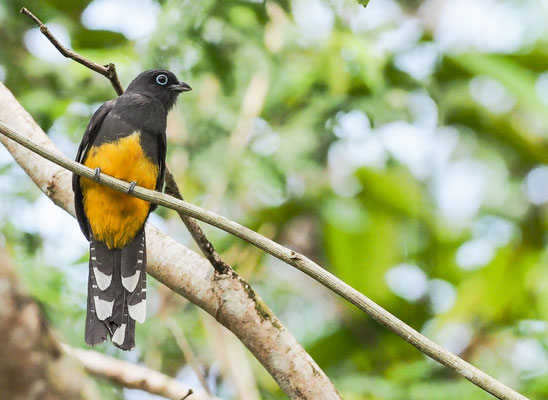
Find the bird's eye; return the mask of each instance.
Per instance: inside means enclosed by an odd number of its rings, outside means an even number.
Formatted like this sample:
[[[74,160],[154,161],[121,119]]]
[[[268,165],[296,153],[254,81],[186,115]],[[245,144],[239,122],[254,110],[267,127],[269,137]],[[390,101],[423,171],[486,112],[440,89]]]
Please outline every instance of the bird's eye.
[[[164,74],[159,74],[156,78],[156,82],[161,85],[166,85],[168,82],[168,77]]]

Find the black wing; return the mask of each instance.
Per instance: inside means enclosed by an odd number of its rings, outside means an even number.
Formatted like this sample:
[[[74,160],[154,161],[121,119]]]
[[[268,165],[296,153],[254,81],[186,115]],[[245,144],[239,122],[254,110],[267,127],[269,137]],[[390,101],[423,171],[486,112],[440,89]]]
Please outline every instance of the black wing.
[[[167,140],[165,132],[159,136],[158,143],[158,161],[159,165],[158,176],[157,182],[155,190],[161,192],[163,191],[163,187],[165,178],[166,163],[166,159],[167,145],[166,140]],[[153,211],[159,206],[155,204],[151,204],[149,213]]]
[[[82,163],[85,158],[89,148],[94,141],[103,121],[114,105],[114,101],[108,101],[101,106],[93,115],[87,127],[77,152],[76,161]],[[83,198],[80,185],[80,176],[73,173],[72,184],[73,190],[75,195],[74,200],[76,215],[78,221],[81,229],[86,239],[90,240],[90,230],[88,221],[83,208]]]

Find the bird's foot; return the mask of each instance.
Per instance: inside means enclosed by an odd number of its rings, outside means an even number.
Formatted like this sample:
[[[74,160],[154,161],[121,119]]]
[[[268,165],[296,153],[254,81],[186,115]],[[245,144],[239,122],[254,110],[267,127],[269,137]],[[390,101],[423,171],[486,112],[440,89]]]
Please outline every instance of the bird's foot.
[[[98,166],[96,169],[95,167],[95,173],[93,179],[94,180],[97,182],[99,181],[101,170]]]
[[[129,187],[127,193],[130,194],[132,193],[134,189],[137,184],[137,182],[136,181],[132,181],[131,183],[130,181]]]

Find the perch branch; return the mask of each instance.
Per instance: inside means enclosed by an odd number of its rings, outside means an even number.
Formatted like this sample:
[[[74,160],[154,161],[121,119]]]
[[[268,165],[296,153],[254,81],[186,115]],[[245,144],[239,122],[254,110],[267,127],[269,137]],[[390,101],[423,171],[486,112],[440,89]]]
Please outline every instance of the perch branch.
[[[48,29],[46,25],[29,10],[25,6],[19,11],[33,20],[43,34],[64,57],[69,58],[102,75],[109,79],[113,87],[118,95],[122,95],[124,90],[120,82],[116,71],[115,64],[111,63],[104,66],[98,64],[63,46],[60,42]],[[191,218],[184,214],[179,213],[180,217],[198,246],[204,255],[210,262],[217,272],[222,273],[228,273],[231,269],[221,258],[203,232],[199,225]],[[166,167],[166,185],[165,192],[183,201],[181,193],[173,175],[168,167]]]
[[[125,388],[138,389],[174,400],[180,400],[191,394],[190,400],[221,400],[217,397],[211,396],[203,391],[195,391],[176,379],[154,370],[104,355],[96,351],[74,348],[67,345],[62,345],[65,352],[80,362],[88,373],[111,381]]]
[[[526,398],[482,371],[437,344],[406,324],[361,293],[314,262],[303,255],[287,248],[259,234],[248,228],[226,218],[194,205],[165,194],[136,186],[131,194],[136,197],[171,209],[190,216],[221,229],[250,243],[277,258],[297,268],[322,284],[348,301],[428,356],[461,375],[484,390],[501,399],[516,400],[522,400]],[[0,133],[1,133],[32,151],[64,168],[89,179],[94,179],[95,171],[33,142],[15,131],[0,121]],[[126,182],[101,173],[97,181],[101,184],[122,192],[127,193],[130,185]]]

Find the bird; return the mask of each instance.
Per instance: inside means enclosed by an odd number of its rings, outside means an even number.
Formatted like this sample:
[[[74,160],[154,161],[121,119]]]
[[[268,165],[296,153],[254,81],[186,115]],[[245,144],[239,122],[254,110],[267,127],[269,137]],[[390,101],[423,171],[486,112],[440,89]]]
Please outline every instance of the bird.
[[[130,195],[136,185],[158,191],[162,191],[166,169],[166,129],[168,112],[172,109],[181,93],[192,90],[188,84],[179,80],[174,73],[164,69],[152,69],[140,73],[131,83],[122,95],[101,105],[90,119],[77,152],[76,161],[96,171],[92,180],[73,173],[72,183],[76,216],[80,227],[89,244],[89,262],[87,308],[85,326],[85,340],[88,345],[97,345],[110,338],[114,345],[123,350],[133,350],[135,346],[135,322],[144,323],[146,311],[146,242],[144,225],[149,215],[157,206]],[[123,193],[97,183],[101,173],[107,174],[130,183],[128,193]]]

